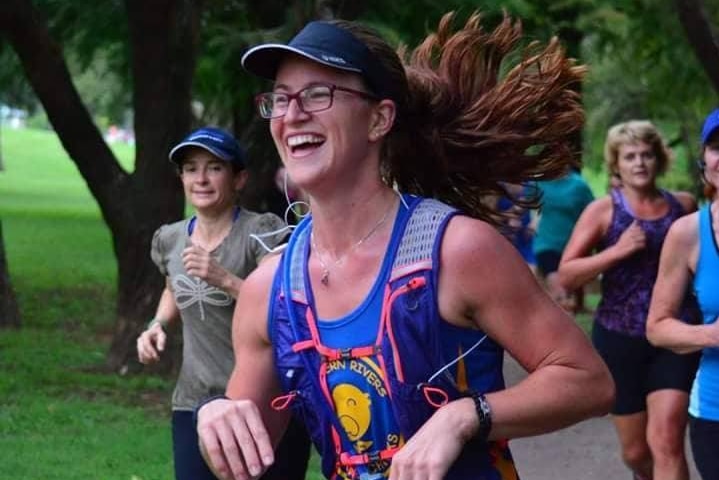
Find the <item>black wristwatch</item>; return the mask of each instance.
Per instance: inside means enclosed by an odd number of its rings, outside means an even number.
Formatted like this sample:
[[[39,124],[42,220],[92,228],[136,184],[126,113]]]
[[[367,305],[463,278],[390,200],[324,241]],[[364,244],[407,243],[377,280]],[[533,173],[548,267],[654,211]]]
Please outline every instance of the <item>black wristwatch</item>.
[[[478,418],[479,422],[479,427],[475,438],[483,442],[487,442],[492,426],[492,415],[491,408],[484,394],[476,391],[469,391],[467,396],[469,396],[473,400]]]

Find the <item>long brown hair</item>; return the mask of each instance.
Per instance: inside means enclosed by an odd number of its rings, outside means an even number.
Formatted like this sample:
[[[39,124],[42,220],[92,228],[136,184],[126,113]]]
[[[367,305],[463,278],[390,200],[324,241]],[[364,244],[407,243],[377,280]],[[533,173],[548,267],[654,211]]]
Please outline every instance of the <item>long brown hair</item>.
[[[336,23],[362,40],[387,70],[396,84],[397,121],[385,144],[382,161],[385,181],[405,192],[436,198],[457,207],[467,214],[496,223],[498,219],[492,206],[481,200],[490,195],[508,195],[527,207],[535,203],[530,199],[517,199],[505,188],[504,183],[519,183],[560,177],[577,164],[570,137],[581,130],[584,116],[577,88],[586,70],[567,57],[558,40],[554,37],[545,47],[535,41],[521,48],[522,30],[520,22],[511,20],[508,16],[490,33],[481,28],[479,12],[472,14],[461,29],[454,31],[454,11],[443,16],[437,29],[410,53],[402,48],[395,54],[378,35],[368,29],[344,22]]]

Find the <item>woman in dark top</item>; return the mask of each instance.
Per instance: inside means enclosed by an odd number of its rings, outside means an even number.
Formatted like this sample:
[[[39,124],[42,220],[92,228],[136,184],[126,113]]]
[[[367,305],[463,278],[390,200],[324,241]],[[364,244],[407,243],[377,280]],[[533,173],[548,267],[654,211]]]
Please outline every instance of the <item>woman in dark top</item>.
[[[669,193],[657,187],[656,178],[668,167],[669,153],[658,130],[649,121],[630,121],[616,125],[609,130],[605,145],[605,160],[611,176],[621,180],[621,186],[611,190],[610,194],[591,203],[580,216],[562,256],[559,271],[559,282],[568,290],[577,289],[601,274],[602,298],[596,311],[592,340],[613,374],[617,392],[612,415],[621,446],[623,459],[637,479],[689,479],[684,451],[684,438],[688,392],[696,369],[697,357],[677,355],[667,350],[650,346],[645,335],[645,327],[652,289],[656,279],[661,248],[670,225],[678,218],[696,209],[695,199],[686,192]],[[689,319],[690,309],[685,305],[682,316]]]

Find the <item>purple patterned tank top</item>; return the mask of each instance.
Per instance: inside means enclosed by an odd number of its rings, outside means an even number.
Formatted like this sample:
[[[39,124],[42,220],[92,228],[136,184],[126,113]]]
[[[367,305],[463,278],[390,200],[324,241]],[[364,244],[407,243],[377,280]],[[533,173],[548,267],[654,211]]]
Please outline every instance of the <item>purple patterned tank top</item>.
[[[613,189],[611,193],[613,212],[609,228],[599,245],[599,249],[603,250],[616,243],[621,235],[636,219],[646,235],[646,247],[621,261],[603,273],[601,280],[602,297],[595,314],[595,320],[607,329],[631,336],[645,336],[645,327],[652,291],[657,275],[661,248],[668,230],[674,221],[685,214],[684,209],[675,197],[662,189],[661,193],[669,205],[669,212],[661,218],[650,220],[639,219],[635,217],[622,193],[617,189]],[[685,302],[682,317],[686,320],[689,313]]]

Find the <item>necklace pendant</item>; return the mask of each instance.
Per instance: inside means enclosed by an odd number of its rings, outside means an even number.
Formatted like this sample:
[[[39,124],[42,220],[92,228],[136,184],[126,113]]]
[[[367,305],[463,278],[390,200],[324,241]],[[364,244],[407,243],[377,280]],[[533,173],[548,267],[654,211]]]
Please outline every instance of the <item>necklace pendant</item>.
[[[329,273],[330,273],[328,269],[323,269],[321,277],[321,283],[326,286],[328,285],[329,281]]]

